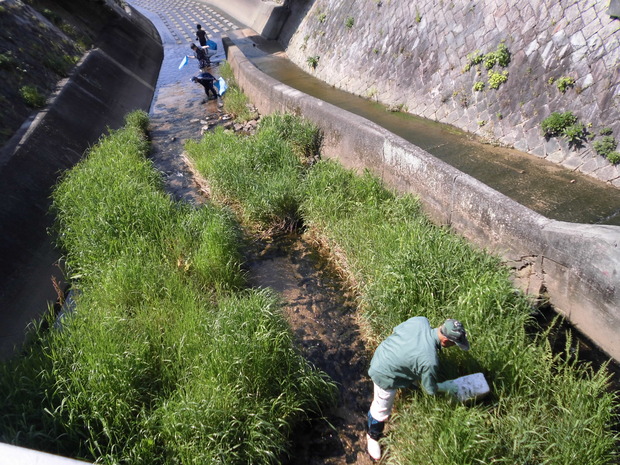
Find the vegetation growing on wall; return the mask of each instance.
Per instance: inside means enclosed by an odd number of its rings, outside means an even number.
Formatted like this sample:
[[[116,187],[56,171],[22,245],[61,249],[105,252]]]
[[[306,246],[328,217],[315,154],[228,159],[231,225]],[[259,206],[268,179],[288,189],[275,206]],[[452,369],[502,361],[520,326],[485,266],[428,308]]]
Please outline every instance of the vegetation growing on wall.
[[[608,160],[613,164],[617,164],[620,163],[620,153],[616,151],[617,146],[618,144],[615,138],[610,134],[609,130],[601,130],[600,133],[603,137],[599,140],[593,142],[593,147],[597,154],[604,157]]]
[[[463,72],[467,72],[476,67],[476,76],[481,74],[480,66],[482,66],[487,70],[488,86],[491,89],[497,90],[501,85],[507,81],[509,74],[507,70],[501,71],[496,71],[493,69],[496,65],[505,69],[510,64],[511,58],[510,52],[503,41],[499,43],[495,51],[484,54],[477,50],[467,55]],[[480,92],[484,90],[486,84],[482,81],[477,81],[473,87],[474,91]]]
[[[315,56],[308,56],[306,61],[309,67],[313,69],[314,71],[318,65],[320,57],[317,55]]]
[[[568,142],[569,147],[579,147],[584,144],[587,140],[593,140],[595,136],[590,133],[585,125],[579,121],[577,117],[571,112],[554,112],[546,118],[542,120],[541,125],[542,135],[547,138],[556,137],[560,137],[564,139]],[[620,153],[616,152],[617,143],[610,128],[603,128],[599,132],[603,139],[596,140],[592,143],[592,147],[597,154],[607,159],[610,163],[615,164],[620,163]]]

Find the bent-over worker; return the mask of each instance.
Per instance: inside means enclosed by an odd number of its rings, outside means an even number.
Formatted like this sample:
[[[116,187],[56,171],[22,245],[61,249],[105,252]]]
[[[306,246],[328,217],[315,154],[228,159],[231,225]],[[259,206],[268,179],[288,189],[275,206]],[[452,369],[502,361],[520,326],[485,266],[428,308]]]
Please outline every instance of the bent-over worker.
[[[367,446],[369,454],[374,461],[381,459],[381,448],[378,441],[382,436],[385,424],[391,412],[397,389],[420,385],[428,394],[434,395],[439,391],[448,393],[450,388],[436,381],[436,375],[439,365],[438,349],[455,345],[464,350],[470,350],[465,329],[460,321],[448,318],[439,328],[432,328],[427,318],[419,316],[409,319],[396,327],[391,335],[378,346],[370,363],[369,373],[374,385],[374,397],[368,415],[368,423]]]

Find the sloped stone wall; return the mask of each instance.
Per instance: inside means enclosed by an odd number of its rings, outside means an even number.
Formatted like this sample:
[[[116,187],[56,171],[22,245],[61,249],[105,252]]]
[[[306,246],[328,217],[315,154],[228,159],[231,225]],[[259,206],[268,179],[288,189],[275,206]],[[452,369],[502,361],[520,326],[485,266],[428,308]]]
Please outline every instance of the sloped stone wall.
[[[456,126],[493,142],[514,147],[620,187],[620,165],[613,165],[593,150],[592,142],[600,138],[599,130],[610,127],[616,140],[620,140],[620,21],[607,15],[608,2],[592,0],[532,0],[528,2],[510,2],[506,0],[454,1],[438,0],[308,0],[298,2],[289,21],[295,18],[294,28],[284,29],[281,39],[291,60],[330,85],[411,113]],[[541,134],[540,122],[552,113],[571,111],[595,138],[584,142],[580,148],[571,148],[564,139],[545,139]],[[465,70],[469,55],[495,52],[501,42],[512,55],[508,67],[494,66],[493,72],[508,73],[507,80],[496,89],[490,88],[488,72],[483,63]],[[576,82],[562,93],[558,88],[558,79],[571,76]],[[308,64],[308,57],[315,57],[318,65],[313,70]],[[476,82],[484,82],[484,90],[473,90]]]

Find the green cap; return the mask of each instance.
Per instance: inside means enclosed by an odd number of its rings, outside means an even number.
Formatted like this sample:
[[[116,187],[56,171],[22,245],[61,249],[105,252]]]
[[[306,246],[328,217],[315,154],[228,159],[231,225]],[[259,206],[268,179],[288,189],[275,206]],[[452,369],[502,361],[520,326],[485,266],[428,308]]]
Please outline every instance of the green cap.
[[[466,351],[470,349],[469,342],[468,343],[466,332],[461,322],[457,320],[453,319],[447,319],[444,323],[440,328],[441,333],[449,340],[453,342],[461,349]]]

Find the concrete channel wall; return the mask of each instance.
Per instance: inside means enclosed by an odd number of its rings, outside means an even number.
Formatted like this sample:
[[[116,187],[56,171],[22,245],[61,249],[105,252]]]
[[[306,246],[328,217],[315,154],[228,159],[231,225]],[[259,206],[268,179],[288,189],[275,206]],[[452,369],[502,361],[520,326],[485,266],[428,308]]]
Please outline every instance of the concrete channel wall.
[[[38,318],[58,296],[50,277],[55,276],[62,285],[62,273],[56,263],[61,255],[53,247],[48,231],[53,219],[48,213],[52,189],[62,172],[76,164],[90,146],[94,145],[107,130],[122,127],[126,114],[136,109],[149,110],[163,55],[160,37],[153,25],[140,14],[127,7],[103,30],[93,49],[84,56],[75,71],[61,86],[43,110],[33,116],[3,148],[0,154],[0,243],[0,273],[3,278],[0,287],[0,358],[12,356],[14,346],[23,342],[26,325],[32,320]]]
[[[593,150],[593,142],[601,139],[600,129],[611,128],[616,141],[620,140],[620,85],[618,65],[620,58],[620,20],[611,14],[608,0],[531,0],[524,2],[504,0],[454,1],[417,0],[297,0],[289,3],[293,11],[278,40],[286,47],[287,58],[329,85],[432,120],[450,124],[489,140],[513,147],[608,183],[620,188],[620,164],[613,165]],[[541,132],[541,122],[552,113],[571,111],[596,139],[571,148],[564,138],[544,138]],[[496,65],[489,71],[483,63],[466,67],[473,56],[494,53],[502,43],[511,54],[508,66]],[[490,72],[506,74],[506,81],[494,89]],[[558,84],[572,78],[574,84],[560,90]],[[307,64],[308,57],[315,57],[317,65],[313,70]]]
[[[228,59],[238,83],[262,114],[289,112],[300,115],[316,123],[324,133],[323,155],[339,160],[349,168],[367,168],[393,188],[419,196],[427,213],[439,224],[447,225],[480,247],[503,257],[514,270],[516,284],[530,295],[547,296],[557,311],[566,316],[582,332],[613,358],[620,360],[617,329],[620,325],[620,227],[565,223],[549,219],[532,211],[436,158],[416,146],[363,118],[303,93],[277,81],[258,70],[235,45],[226,40]]]
[[[211,4],[240,21],[267,39],[276,39],[279,35],[288,17],[290,12],[289,8],[280,3],[269,1],[257,0],[208,0],[207,3]]]

